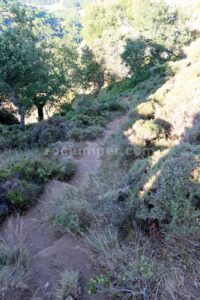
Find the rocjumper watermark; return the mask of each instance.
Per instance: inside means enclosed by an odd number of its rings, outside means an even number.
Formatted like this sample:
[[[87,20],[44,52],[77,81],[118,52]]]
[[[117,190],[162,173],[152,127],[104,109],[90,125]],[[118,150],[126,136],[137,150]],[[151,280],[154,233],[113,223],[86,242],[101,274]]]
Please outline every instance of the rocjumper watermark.
[[[90,159],[99,158],[105,156],[110,157],[121,154],[125,157],[129,158],[130,157],[137,157],[144,158],[151,155],[154,151],[154,150],[156,150],[151,147],[145,147],[131,146],[123,148],[123,149],[119,147],[114,146],[110,147],[100,147],[102,146],[96,147],[91,147],[93,146],[87,147],[70,147],[63,145],[64,146],[56,147],[56,146],[51,149],[53,155],[57,156],[78,157],[82,156],[87,157],[85,156],[92,158]]]

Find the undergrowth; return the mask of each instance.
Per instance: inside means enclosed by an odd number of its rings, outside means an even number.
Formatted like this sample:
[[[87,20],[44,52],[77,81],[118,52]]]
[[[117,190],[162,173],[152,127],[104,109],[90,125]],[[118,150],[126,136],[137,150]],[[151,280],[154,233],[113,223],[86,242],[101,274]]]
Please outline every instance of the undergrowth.
[[[91,279],[88,285],[88,289],[91,294],[102,293],[109,296],[113,299],[175,299],[179,300],[198,299],[200,295],[199,275],[199,260],[200,198],[200,160],[199,119],[200,109],[198,96],[199,86],[198,70],[199,62],[197,56],[191,57],[187,48],[188,57],[180,61],[171,63],[171,68],[175,74],[165,83],[161,82],[154,87],[155,77],[148,79],[127,93],[130,98],[132,105],[130,120],[126,123],[121,132],[112,137],[106,144],[105,149],[111,146],[116,150],[109,155],[106,151],[102,159],[102,165],[98,173],[90,177],[88,181],[81,189],[72,191],[68,188],[64,197],[58,197],[61,209],[55,210],[51,218],[61,231],[67,231],[78,234],[82,233],[93,250],[99,275]],[[186,80],[190,80],[190,84],[186,84]]]
[[[0,193],[1,197],[0,204],[0,216],[2,220],[7,214],[14,212],[21,212],[34,204],[40,194],[43,190],[45,183],[46,183],[54,178],[65,181],[71,178],[75,171],[75,163],[70,159],[68,159],[64,162],[59,161],[58,156],[47,155],[37,150],[22,151],[21,152],[11,151],[1,154],[0,173]]]
[[[28,289],[29,287],[29,281],[28,268],[29,256],[23,232],[23,225],[20,221],[14,222],[10,221],[8,229],[4,237],[0,239],[0,295],[1,299],[6,299],[11,294],[15,295],[15,292],[19,293]]]
[[[61,274],[61,278],[59,282],[59,285],[55,293],[55,299],[58,300],[64,300],[68,298],[72,299],[76,299],[78,298],[80,293],[79,288],[79,278],[80,276],[78,271],[72,271],[66,270]]]

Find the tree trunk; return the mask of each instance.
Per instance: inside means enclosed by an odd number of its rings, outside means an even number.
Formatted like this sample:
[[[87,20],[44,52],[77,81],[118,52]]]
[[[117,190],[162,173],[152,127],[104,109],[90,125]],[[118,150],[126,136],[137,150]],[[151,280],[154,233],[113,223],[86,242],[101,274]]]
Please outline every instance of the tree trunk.
[[[44,115],[43,106],[39,106],[37,107],[38,113],[38,120],[39,122],[44,120]]]
[[[25,129],[25,113],[23,108],[21,108],[19,109],[20,119],[20,129],[24,131]]]
[[[101,91],[102,87],[103,87],[105,82],[104,81],[104,74],[102,73],[100,73],[97,81],[95,87],[94,91],[94,95],[98,95]]]
[[[14,94],[13,98],[12,96],[12,101],[13,103],[18,109],[19,114],[20,118],[20,128],[21,130],[25,130],[25,110],[23,106],[21,104],[20,106],[19,100],[19,96],[18,96]]]

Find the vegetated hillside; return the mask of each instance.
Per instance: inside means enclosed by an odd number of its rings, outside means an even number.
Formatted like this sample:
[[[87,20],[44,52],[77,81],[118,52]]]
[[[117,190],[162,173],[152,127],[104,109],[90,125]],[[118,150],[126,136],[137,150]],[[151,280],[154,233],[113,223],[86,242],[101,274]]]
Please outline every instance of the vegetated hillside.
[[[150,95],[146,100],[146,103],[142,103],[136,110],[135,113],[145,117],[148,121],[151,119],[161,119],[161,121],[170,127],[169,135],[169,139],[174,141],[174,143],[181,142],[187,135],[189,143],[191,141],[188,135],[190,129],[195,132],[196,120],[200,108],[199,97],[200,93],[199,88],[199,68],[200,64],[199,57],[199,50],[200,40],[193,42],[190,47],[184,49],[185,58],[179,61],[169,63],[169,67],[170,71],[175,73],[175,76],[173,77],[158,89],[155,94]]]
[[[91,280],[89,287],[91,293],[103,292],[108,293],[116,299],[153,299],[157,297],[161,299],[186,299],[190,297],[197,300],[200,292],[200,288],[197,283],[200,275],[198,265],[199,261],[200,195],[200,77],[199,69],[200,64],[200,39],[184,49],[185,57],[178,61],[169,63],[167,69],[161,74],[155,73],[147,80],[140,83],[133,89],[127,90],[124,95],[131,101],[130,119],[122,131],[116,134],[106,145],[103,164],[97,175],[92,177],[86,186],[80,192],[69,189],[67,194],[68,202],[59,198],[60,210],[53,216],[54,224],[62,231],[81,232],[83,227],[86,232],[88,241],[95,253],[97,266],[104,270],[102,275]],[[71,220],[75,218],[79,221],[72,225]],[[106,153],[107,146],[112,152]]]
[[[34,268],[29,273],[28,257],[20,238],[15,246],[12,239],[7,243],[5,239],[0,242],[0,299],[29,299],[39,292],[44,299],[75,299],[86,289],[94,300],[100,292],[104,300],[107,296],[113,299],[150,299],[177,300],[200,299],[199,277],[200,175],[200,41],[196,32],[188,28],[188,18],[178,10],[168,6],[162,1],[114,0],[110,2],[98,1],[85,7],[82,23],[83,46],[77,42],[77,27],[62,24],[63,36],[59,36],[35,14],[35,10],[28,6],[10,7],[11,27],[1,22],[0,45],[0,101],[8,106],[0,111],[0,213],[1,221],[13,214],[22,214],[32,206],[36,204],[33,217],[37,219],[38,207],[36,203],[48,182],[54,179],[67,182],[76,174],[76,185],[66,185],[66,191],[47,191],[53,199],[47,210],[40,212],[37,230],[31,227],[31,235],[40,232],[40,223],[47,225],[45,236],[55,231],[79,236],[90,247],[95,258],[96,276],[85,283],[84,272],[68,269],[62,274],[60,283],[53,262],[47,265],[44,273],[37,275],[42,277],[42,285],[32,286],[28,273],[34,276]],[[109,122],[125,114],[129,119],[120,131],[114,133],[102,149],[102,139],[92,142],[102,137]],[[85,158],[88,165],[92,164],[91,151],[84,153],[84,148],[95,151],[94,156],[101,154],[102,165],[96,174],[89,176],[87,168],[80,167],[80,161]],[[34,106],[38,113],[38,123],[25,125],[25,116],[31,113]],[[44,121],[43,109],[48,105],[57,106],[57,114]],[[9,109],[10,102],[14,105],[20,117],[20,124]],[[39,262],[45,265],[48,248],[43,249]],[[57,278],[49,286],[49,278]],[[79,177],[88,179],[79,184]],[[65,258],[63,247],[61,257]],[[35,261],[38,254],[34,252]]]

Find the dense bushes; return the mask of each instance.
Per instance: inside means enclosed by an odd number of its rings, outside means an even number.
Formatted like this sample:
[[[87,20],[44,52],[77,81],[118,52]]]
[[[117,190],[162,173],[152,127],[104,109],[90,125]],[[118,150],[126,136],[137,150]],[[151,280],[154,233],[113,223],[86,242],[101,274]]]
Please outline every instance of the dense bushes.
[[[198,210],[200,203],[199,197],[200,179],[200,174],[199,170],[200,166],[199,153],[199,147],[193,149],[191,146],[183,144],[169,152],[156,152],[148,162],[145,160],[140,162],[140,164],[134,165],[130,172],[130,177],[133,181],[131,185],[134,192],[131,200],[134,206],[137,207],[136,215],[136,219],[143,220],[145,224],[152,223],[160,229],[169,234],[193,233],[199,230],[200,225],[198,221],[199,214]]]
[[[103,129],[109,121],[117,115],[125,112],[127,108],[124,104],[121,99],[114,98],[104,99],[95,99],[89,96],[83,96],[76,101],[73,108],[67,104],[63,106],[60,114],[56,114],[54,117],[36,124],[28,125],[25,131],[21,131],[17,125],[13,126],[0,126],[0,151],[7,149],[13,149],[18,148],[20,149],[36,147],[46,147],[58,141],[66,141],[70,139],[77,141],[93,140],[102,135]]]
[[[1,211],[1,216],[2,216],[12,211],[20,211],[25,209],[32,205],[36,200],[43,188],[45,183],[54,178],[62,180],[67,180],[74,174],[75,170],[75,166],[73,162],[69,160],[62,164],[54,157],[48,157],[38,152],[29,151],[16,154],[12,152],[6,157],[6,153],[2,155],[2,159],[5,158],[0,167],[0,189],[1,201],[0,205]]]
[[[163,128],[158,125],[155,121],[151,120],[145,120],[147,121],[142,120],[138,120],[132,127],[133,131],[132,135],[128,138],[134,143],[132,144],[141,144],[145,143],[152,142],[156,139],[160,137],[164,136],[164,132]]]
[[[80,195],[76,189],[70,186],[66,190],[65,195],[58,196],[55,202],[51,204],[52,206],[50,210],[50,217],[56,229],[62,232],[69,232],[72,234],[79,234],[86,231],[90,226],[90,213],[88,203],[84,199],[80,199]],[[68,201],[65,201],[67,197]]]
[[[137,116],[141,118],[148,119],[153,119],[155,111],[154,103],[151,101],[149,101],[145,103],[142,103],[135,108],[133,112],[133,116]]]
[[[94,125],[90,126],[89,124],[95,123],[96,119],[92,120],[87,120],[87,116],[80,115],[82,116],[76,119],[76,118],[67,121],[61,118],[53,118],[43,122],[33,125],[27,127],[26,131],[22,132],[18,127],[1,127],[0,146],[0,151],[7,149],[13,149],[17,148],[20,149],[36,147],[47,147],[52,144],[59,141],[66,141],[70,139],[77,141],[93,140],[102,134],[103,130],[102,123],[103,123],[101,119],[100,120],[101,125]],[[98,120],[96,123],[98,124]]]
[[[171,150],[155,151],[151,158],[137,159],[133,162],[129,172],[120,168],[116,156],[113,161],[105,160],[100,172],[95,176],[91,177],[90,181],[79,191],[72,191],[68,188],[64,198],[55,199],[52,220],[58,230],[70,232],[74,234],[87,232],[87,240],[97,256],[96,262],[104,271],[101,276],[96,276],[89,282],[88,286],[90,293],[107,292],[116,299],[137,294],[140,298],[146,295],[154,297],[159,284],[163,287],[157,292],[161,299],[164,294],[167,300],[170,294],[169,283],[172,277],[174,282],[179,283],[173,268],[187,279],[187,285],[175,286],[174,293],[179,293],[182,289],[186,294],[189,290],[194,296],[197,291],[193,283],[197,270],[195,261],[196,249],[192,242],[199,231],[199,212],[200,166],[199,147],[194,147],[188,144],[183,144]],[[195,257],[190,258],[187,247],[193,247],[192,250]],[[158,281],[161,276],[163,281]]]
[[[103,132],[103,128],[100,126],[90,126],[85,129],[79,128],[75,128],[71,129],[68,133],[67,138],[70,139],[77,141],[95,140],[98,137],[102,136]]]
[[[114,299],[158,299],[187,299],[189,295],[195,299],[199,292],[199,287],[194,284],[199,276],[198,263],[198,245],[200,225],[200,177],[199,114],[200,110],[198,94],[193,91],[199,91],[198,64],[196,60],[185,59],[172,65],[176,68],[176,75],[165,83],[160,89],[157,84],[155,93],[153,78],[133,89],[133,95],[129,92],[133,108],[130,114],[130,120],[124,127],[122,132],[113,137],[106,143],[105,147],[113,147],[116,151],[111,154],[104,153],[103,164],[98,173],[94,176],[78,191],[74,194],[67,191],[66,197],[62,199],[62,209],[58,210],[54,209],[53,221],[59,230],[87,234],[87,239],[96,255],[96,262],[101,268],[102,274],[93,278],[88,285],[90,293],[107,292]],[[189,80],[192,86],[187,84],[188,76],[191,76]],[[192,69],[192,76],[187,74]],[[54,207],[59,203],[57,198]]]
[[[68,191],[67,197],[68,201],[58,214],[54,218],[61,229],[63,225],[66,230],[72,231],[71,226],[72,222],[81,231],[90,219],[97,219],[100,213],[103,220],[98,220],[98,224],[104,224],[104,220],[106,219],[107,224],[111,224],[120,231],[123,229],[123,235],[129,231],[129,225],[133,222],[138,222],[146,232],[153,223],[160,232],[167,234],[175,235],[183,233],[193,233],[199,230],[200,225],[198,222],[200,202],[199,198],[200,182],[200,168],[199,147],[194,148],[188,144],[184,144],[176,147],[171,151],[167,150],[154,152],[151,158],[137,159],[128,173],[121,170],[116,171],[118,167],[114,161],[110,162],[106,160],[100,174],[96,177],[92,178],[81,194]],[[113,179],[104,178],[105,171],[108,176],[112,175]],[[83,198],[81,204],[77,199]]]
[[[66,138],[67,131],[67,127],[64,121],[60,118],[52,118],[50,119],[37,124],[31,129],[29,138],[27,139],[28,144],[33,145],[43,146],[44,147],[49,145],[50,144],[60,140],[61,141],[65,140]]]

